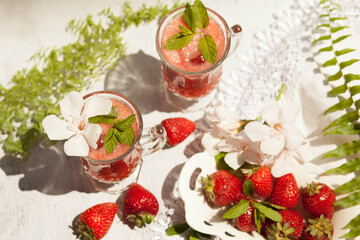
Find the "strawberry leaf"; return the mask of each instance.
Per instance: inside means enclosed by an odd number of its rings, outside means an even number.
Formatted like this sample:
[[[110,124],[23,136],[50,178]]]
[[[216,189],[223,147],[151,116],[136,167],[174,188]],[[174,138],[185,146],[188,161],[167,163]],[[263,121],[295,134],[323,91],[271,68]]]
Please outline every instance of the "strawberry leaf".
[[[233,219],[238,217],[242,215],[246,212],[249,207],[249,201],[247,200],[242,199],[240,202],[231,208],[226,212],[223,214],[222,218],[227,219]]]
[[[176,224],[169,227],[166,232],[167,235],[170,236],[178,235],[186,231],[189,227],[189,226],[186,222],[184,223]]]
[[[252,180],[248,179],[246,180],[245,181],[243,185],[243,190],[244,194],[250,196],[254,195],[254,186]]]

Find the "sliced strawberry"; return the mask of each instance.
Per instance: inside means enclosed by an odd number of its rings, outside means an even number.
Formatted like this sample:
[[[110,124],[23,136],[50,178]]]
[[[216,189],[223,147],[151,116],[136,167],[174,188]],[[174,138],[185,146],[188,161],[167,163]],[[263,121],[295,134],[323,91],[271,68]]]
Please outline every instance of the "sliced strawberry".
[[[195,129],[196,128],[196,124],[190,120],[184,118],[178,117],[180,118],[172,118],[166,119],[161,122],[161,125],[165,128],[167,135],[168,140],[167,142],[170,146],[174,146],[180,143],[186,139]]]

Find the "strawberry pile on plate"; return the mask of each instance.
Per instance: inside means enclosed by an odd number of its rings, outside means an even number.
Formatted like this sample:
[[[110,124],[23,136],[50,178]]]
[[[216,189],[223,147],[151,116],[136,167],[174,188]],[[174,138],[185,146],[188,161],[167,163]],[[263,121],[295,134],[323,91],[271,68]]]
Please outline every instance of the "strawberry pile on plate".
[[[227,209],[222,217],[225,221],[229,221],[236,228],[241,231],[248,232],[256,231],[267,239],[306,239],[323,240],[332,239],[333,231],[333,226],[330,219],[333,217],[334,209],[335,195],[332,189],[324,183],[310,183],[305,189],[300,189],[293,174],[289,173],[278,178],[273,177],[270,169],[266,166],[249,165],[237,171],[227,170],[221,169],[201,179],[204,195],[207,202],[213,207],[221,207]],[[311,217],[304,218],[306,212],[310,213]]]

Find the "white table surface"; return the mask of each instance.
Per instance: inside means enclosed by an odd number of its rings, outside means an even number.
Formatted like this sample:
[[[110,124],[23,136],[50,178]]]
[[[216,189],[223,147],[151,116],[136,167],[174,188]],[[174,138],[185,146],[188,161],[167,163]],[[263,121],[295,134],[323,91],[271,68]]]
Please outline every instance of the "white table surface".
[[[54,149],[36,147],[28,162],[5,162],[1,158],[0,181],[0,239],[19,239],[23,240],[38,239],[75,239],[69,226],[76,216],[89,207],[102,202],[113,201],[121,202],[121,196],[113,195],[101,192],[94,192],[82,172],[80,163],[77,159],[64,156],[62,151],[54,151],[62,148],[62,143],[58,143]],[[14,74],[26,64],[31,55],[43,47],[61,46],[71,40],[71,35],[65,32],[65,26],[72,18],[82,18],[89,14],[96,14],[105,8],[110,7],[114,10],[121,8],[124,0],[65,0],[61,1],[47,0],[0,0],[0,81],[5,87]],[[203,0],[206,6],[216,10],[225,18],[229,25],[239,23],[244,29],[241,45],[237,50],[237,54],[247,51],[255,41],[253,35],[269,27],[269,23],[274,21],[273,14],[288,8],[292,2],[288,0],[259,0],[255,1],[241,0],[229,0],[225,1],[209,0]],[[163,206],[170,196],[166,191],[164,185],[174,185],[176,180],[171,177],[180,171],[183,164],[191,155],[202,150],[198,137],[194,134],[174,148],[161,150],[144,158],[144,163],[139,183],[153,192]],[[159,61],[156,51],[154,42],[157,23],[153,22],[136,28],[132,27],[124,33],[124,38],[128,45],[128,55],[144,56],[150,59]],[[140,108],[144,115],[145,126],[151,126],[168,117],[184,116],[195,121],[199,120],[203,116],[203,112],[187,113],[180,113],[163,103],[161,97],[155,96],[146,96],[143,100],[138,94],[134,100]],[[112,227],[104,239],[159,239],[152,236],[152,232],[145,229],[140,229],[133,230],[117,216]],[[135,8],[142,3],[150,4],[158,2],[156,0],[146,1],[131,1],[131,5]],[[94,85],[94,89],[105,89],[104,81]],[[232,62],[227,61],[229,69]],[[0,158],[5,154],[0,153]],[[156,88],[152,93],[156,94]]]

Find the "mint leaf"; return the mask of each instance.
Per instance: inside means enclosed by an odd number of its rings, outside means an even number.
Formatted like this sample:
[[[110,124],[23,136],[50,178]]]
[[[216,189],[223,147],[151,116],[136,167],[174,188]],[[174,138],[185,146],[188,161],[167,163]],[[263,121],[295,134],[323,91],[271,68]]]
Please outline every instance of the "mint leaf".
[[[117,131],[114,127],[110,128],[108,132],[107,132],[105,136],[104,143],[105,149],[108,154],[114,151],[114,150],[118,144],[118,138],[117,140],[115,131]]]
[[[233,219],[238,217],[242,215],[246,212],[249,207],[249,201],[242,199],[240,202],[231,208],[226,212],[223,214],[222,218],[229,219]]]
[[[166,234],[169,236],[179,235],[180,234],[186,231],[189,227],[190,226],[186,223],[182,223],[180,224],[176,224],[172,226],[171,226],[166,230]]]
[[[182,48],[188,45],[192,40],[194,36],[195,35],[185,35],[182,33],[177,33],[168,39],[166,43],[164,44],[164,48],[168,50],[177,50]]]
[[[199,48],[204,58],[209,62],[213,64],[216,62],[217,54],[217,49],[216,44],[214,40],[210,35],[207,34],[199,40]]]
[[[255,210],[256,209],[262,214],[266,217],[276,222],[281,222],[282,220],[282,216],[275,210],[266,206],[261,203],[257,202],[253,202]]]
[[[194,15],[190,5],[187,2],[184,13],[183,14],[183,19],[186,24],[194,34],[196,32],[196,28]]]
[[[195,230],[192,229],[189,234],[189,238],[187,239],[192,240],[200,240]]]
[[[200,0],[195,0],[192,10],[193,10],[193,15],[195,19],[194,22],[195,22],[195,26],[200,29],[204,29],[208,26],[209,22],[209,18],[208,15],[207,10],[203,4]]]
[[[180,29],[182,34],[185,35],[193,35],[193,34],[190,30],[185,27],[181,25],[179,25],[179,29]]]
[[[88,118],[88,121],[93,124],[97,124],[101,123],[108,124],[108,125],[113,124],[115,119],[116,119],[116,116],[108,115],[99,115],[95,116]]]
[[[130,146],[133,142],[134,138],[134,132],[132,128],[128,128],[122,131],[118,131],[115,127],[114,130],[114,132],[117,139],[120,143]]]
[[[135,115],[133,114],[129,116],[125,119],[117,121],[114,125],[114,127],[121,131],[122,130],[126,130],[127,128],[131,128],[131,127],[135,120]]]

